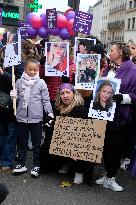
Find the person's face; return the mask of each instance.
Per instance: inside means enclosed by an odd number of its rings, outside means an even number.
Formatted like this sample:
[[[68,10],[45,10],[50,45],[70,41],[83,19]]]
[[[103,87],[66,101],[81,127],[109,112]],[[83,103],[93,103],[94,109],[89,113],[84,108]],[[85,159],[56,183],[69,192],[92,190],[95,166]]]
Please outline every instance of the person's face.
[[[66,88],[60,91],[60,96],[61,100],[64,105],[70,105],[72,102],[74,97],[74,93],[69,89]]]
[[[110,52],[109,56],[110,54],[110,59],[112,63],[115,63],[122,58],[122,56],[121,52],[118,48],[117,45],[112,45],[111,50],[110,48]]]
[[[79,45],[79,51],[81,54],[85,54],[87,51],[86,50],[86,46],[82,45]]]
[[[107,102],[107,100],[111,97],[112,93],[112,87],[107,85],[105,85],[100,92],[100,102]]]
[[[38,64],[30,62],[26,65],[25,72],[29,77],[33,77],[38,73],[39,69]]]
[[[130,43],[129,42],[128,46],[130,50],[131,55],[132,57],[136,57],[136,45],[134,45]]]
[[[96,65],[94,60],[90,60],[90,69],[96,70],[95,69]]]
[[[53,44],[53,53],[55,57],[59,58],[63,56],[66,48],[66,45],[64,44]]]
[[[86,63],[87,68],[91,67],[90,66],[90,60],[88,59],[87,58]]]

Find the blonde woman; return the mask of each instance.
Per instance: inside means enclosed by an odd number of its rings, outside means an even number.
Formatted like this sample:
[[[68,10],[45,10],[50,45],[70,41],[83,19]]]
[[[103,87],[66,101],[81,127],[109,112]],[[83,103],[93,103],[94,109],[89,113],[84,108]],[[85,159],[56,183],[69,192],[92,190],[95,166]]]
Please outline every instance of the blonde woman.
[[[67,63],[67,44],[65,43],[59,43],[53,42],[55,43],[51,43],[49,53],[48,51],[47,60],[47,64],[51,66],[49,67],[56,69],[58,71],[62,71],[60,72],[66,71]]]
[[[83,181],[89,184],[90,183],[94,168],[90,162],[83,161],[69,158],[67,157],[54,156],[47,154],[49,153],[49,149],[52,136],[47,136],[47,134],[44,142],[45,146],[45,150],[43,151],[42,158],[42,164],[46,164],[45,168],[46,170],[49,165],[50,162],[52,168],[55,169],[59,170],[60,175],[61,174],[65,174],[69,171],[75,172],[73,182],[75,184],[79,184],[83,183]],[[88,113],[84,105],[84,101],[79,92],[75,90],[72,84],[66,83],[62,83],[57,93],[56,101],[55,106],[55,113],[54,111],[55,116],[69,117],[78,118],[84,118],[82,119],[88,118]],[[48,143],[48,148],[47,146]]]
[[[128,46],[130,50],[131,55],[133,63],[136,64],[136,41],[135,41],[131,39],[128,41]]]

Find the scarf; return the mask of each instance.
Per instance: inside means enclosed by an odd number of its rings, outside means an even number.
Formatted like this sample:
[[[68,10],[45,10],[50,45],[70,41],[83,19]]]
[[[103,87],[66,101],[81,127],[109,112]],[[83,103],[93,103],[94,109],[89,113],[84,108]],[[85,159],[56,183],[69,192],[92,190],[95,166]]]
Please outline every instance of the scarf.
[[[30,95],[30,94],[32,87],[37,80],[39,80],[39,72],[33,77],[29,77],[24,71],[22,75],[23,76],[21,76],[23,93],[23,100],[24,100],[23,104],[23,108],[26,108],[27,109],[29,101]]]

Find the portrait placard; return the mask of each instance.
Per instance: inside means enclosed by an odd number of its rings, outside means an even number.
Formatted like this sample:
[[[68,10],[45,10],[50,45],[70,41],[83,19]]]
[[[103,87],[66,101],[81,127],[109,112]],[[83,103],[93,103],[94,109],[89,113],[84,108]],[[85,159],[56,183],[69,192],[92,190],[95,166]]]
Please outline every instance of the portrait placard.
[[[99,54],[79,54],[78,52],[77,57],[76,67],[75,84],[75,88],[78,89],[82,89],[93,90],[96,82],[99,76],[100,72],[100,61],[101,55]]]
[[[67,42],[46,42],[45,45],[45,54],[46,58],[45,71],[45,76],[59,76],[61,77],[63,75],[69,77],[69,43]]]
[[[57,116],[54,128],[53,136],[52,139],[49,152],[51,154],[58,155],[66,157],[75,158],[73,159],[88,161],[97,163],[101,163],[104,141],[106,126],[106,121],[105,121],[86,119],[67,117],[61,117]]]
[[[21,37],[20,32],[16,33],[11,33],[10,31],[6,33],[4,33],[3,38],[3,50],[4,62],[4,66],[5,68],[8,67],[17,65],[21,63]]]
[[[116,107],[116,103],[114,102],[113,101],[112,97],[114,94],[118,94],[119,92],[121,81],[120,79],[112,78],[114,79],[103,77],[101,78],[99,78],[95,85],[94,91],[93,94],[93,99],[91,102],[88,116],[97,119],[99,119],[113,121]]]
[[[96,39],[88,38],[83,38],[75,37],[75,41],[74,52],[74,60],[76,63],[77,57],[77,55],[78,53],[83,54],[90,54],[90,52],[96,43]]]

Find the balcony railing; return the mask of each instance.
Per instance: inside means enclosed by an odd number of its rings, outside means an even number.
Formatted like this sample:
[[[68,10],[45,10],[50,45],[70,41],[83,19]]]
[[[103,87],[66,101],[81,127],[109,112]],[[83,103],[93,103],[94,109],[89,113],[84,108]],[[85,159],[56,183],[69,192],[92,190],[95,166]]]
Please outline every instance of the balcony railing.
[[[117,7],[110,9],[109,15],[110,14],[111,16],[111,14],[125,10],[126,10],[126,5],[124,4],[122,5],[121,5]]]
[[[125,24],[124,20],[121,21],[109,22],[107,27],[108,27],[109,30],[114,29],[122,29],[125,25]]]

